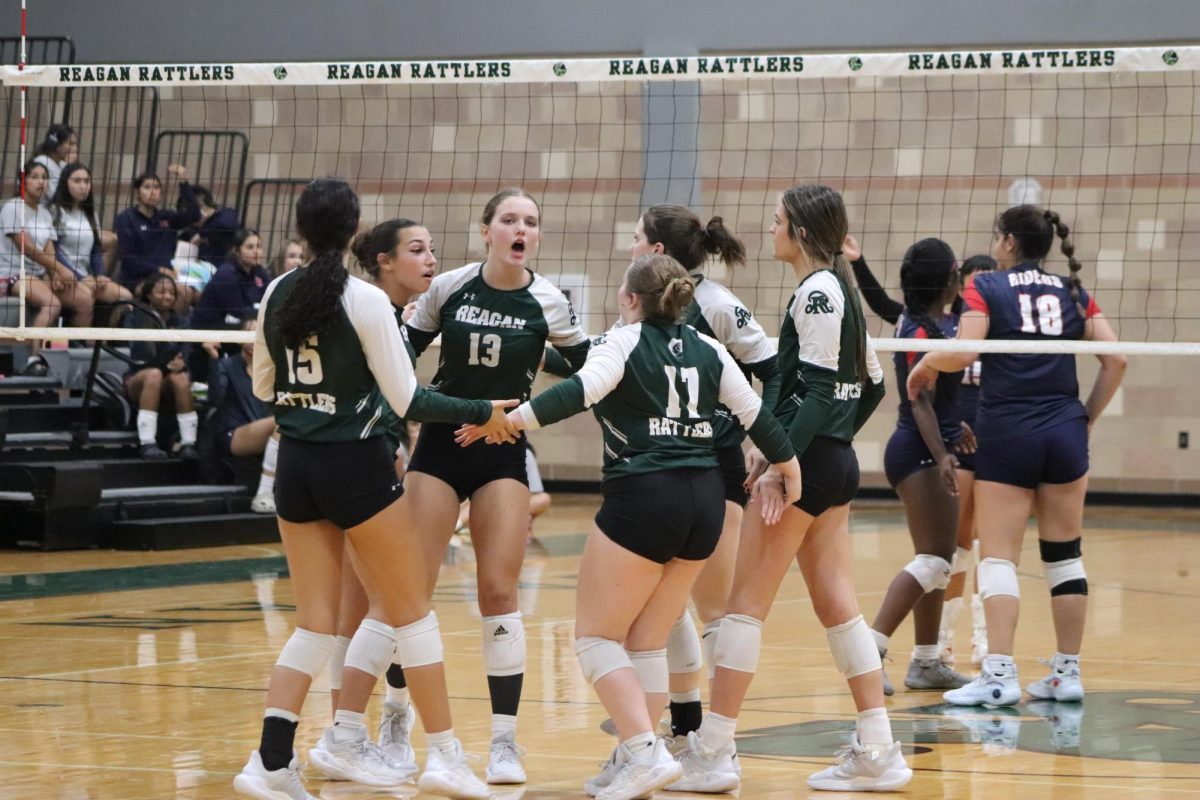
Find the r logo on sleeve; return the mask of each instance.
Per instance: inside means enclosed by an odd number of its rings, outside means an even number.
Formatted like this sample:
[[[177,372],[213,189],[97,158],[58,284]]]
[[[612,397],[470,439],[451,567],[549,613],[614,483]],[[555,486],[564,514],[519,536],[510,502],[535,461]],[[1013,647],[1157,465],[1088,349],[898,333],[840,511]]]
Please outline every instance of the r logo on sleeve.
[[[804,309],[804,313],[809,314],[821,314],[826,313],[833,314],[835,310],[830,303],[828,296],[824,292],[817,290],[813,290],[807,296],[807,303]]]

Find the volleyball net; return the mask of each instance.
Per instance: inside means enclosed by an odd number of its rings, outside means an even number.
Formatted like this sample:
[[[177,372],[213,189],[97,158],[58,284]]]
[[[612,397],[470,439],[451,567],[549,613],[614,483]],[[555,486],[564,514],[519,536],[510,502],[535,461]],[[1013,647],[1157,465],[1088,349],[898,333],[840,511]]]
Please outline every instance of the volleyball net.
[[[543,236],[534,267],[569,295],[587,331],[599,334],[615,319],[616,295],[640,211],[655,203],[691,206],[704,220],[718,214],[747,247],[749,263],[732,271],[711,264],[711,276],[727,284],[774,335],[795,282],[790,270],[774,261],[768,229],[780,191],[796,183],[821,182],[837,188],[846,200],[852,233],[882,286],[899,299],[899,266],[911,243],[931,235],[950,243],[960,260],[989,251],[996,213],[1022,201],[1054,209],[1070,225],[1085,285],[1118,332],[1121,343],[975,343],[895,341],[883,321],[870,317],[880,348],[1097,351],[1160,355],[1200,355],[1200,46],[540,59],[96,65],[34,63],[3,68],[7,104],[23,99],[24,113],[5,122],[9,128],[24,124],[35,146],[44,133],[34,125],[67,124],[77,134],[77,156],[89,165],[99,226],[111,231],[116,215],[136,202],[133,179],[147,172],[162,178],[162,207],[174,210],[182,192],[175,165],[260,238],[264,268],[278,261],[294,231],[293,202],[309,179],[330,174],[347,178],[361,195],[364,227],[396,216],[417,220],[433,234],[442,269],[484,257],[478,221],[484,201],[502,186],[522,185],[541,202]],[[125,341],[136,338],[239,342],[250,336],[237,330],[179,331],[31,326],[31,315],[10,311],[0,338]],[[21,155],[8,154],[0,189],[15,196]],[[158,267],[181,277],[196,253],[184,249]],[[1055,248],[1047,262],[1048,271],[1067,272]],[[123,265],[109,252],[106,268],[119,281]],[[233,322],[245,309],[229,308],[223,320]]]

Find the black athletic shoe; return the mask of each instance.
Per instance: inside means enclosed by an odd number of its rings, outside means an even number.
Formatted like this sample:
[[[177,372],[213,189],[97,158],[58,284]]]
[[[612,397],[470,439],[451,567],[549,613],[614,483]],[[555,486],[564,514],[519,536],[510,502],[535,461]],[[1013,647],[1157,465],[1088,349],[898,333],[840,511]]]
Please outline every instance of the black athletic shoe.
[[[150,460],[165,460],[169,458],[168,454],[155,444],[147,444],[141,446],[140,454],[143,459]]]

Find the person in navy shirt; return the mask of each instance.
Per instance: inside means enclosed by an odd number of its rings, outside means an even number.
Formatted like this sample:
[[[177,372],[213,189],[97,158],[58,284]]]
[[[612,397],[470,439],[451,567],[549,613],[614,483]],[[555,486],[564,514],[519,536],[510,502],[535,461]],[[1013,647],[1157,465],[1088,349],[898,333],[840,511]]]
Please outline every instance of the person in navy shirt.
[[[1025,687],[1033,699],[1062,702],[1082,700],[1079,659],[1086,609],[1087,581],[1081,558],[1082,511],[1087,485],[1089,436],[1093,425],[1118,388],[1127,363],[1123,355],[1099,355],[1100,371],[1085,403],[1080,402],[1074,354],[983,354],[983,380],[975,430],[980,445],[976,458],[975,497],[982,559],[978,567],[978,582],[987,617],[989,648],[980,676],[967,686],[944,693],[947,702],[958,705],[1015,705],[1022,697],[1012,653],[1020,600],[1016,569],[1028,517],[1036,512],[1041,556],[1050,593],[1058,647],[1048,676]],[[1010,208],[997,216],[991,252],[1000,270],[979,275],[964,296],[968,308],[960,321],[959,339],[1056,340],[1116,341],[1113,330],[1081,283],[1068,228],[1056,212],[1026,205]],[[935,353],[923,358],[911,371],[907,383],[910,398],[935,385],[938,372],[961,370],[978,358],[975,353]],[[1057,235],[1071,271],[1067,277],[1048,273],[1041,267]]]
[[[234,235],[232,252],[207,285],[195,307],[192,319],[193,327],[200,329],[238,328],[244,318],[256,312],[271,277],[262,265],[263,251],[258,231],[250,229],[240,229]]]
[[[185,201],[175,213],[160,208],[162,193],[162,181],[153,171],[142,174],[135,179],[133,185],[137,198],[136,204],[119,214],[115,224],[120,262],[119,280],[126,288],[133,290],[150,275],[159,272],[176,277],[170,266],[175,249],[178,230],[196,221],[199,214],[191,186],[187,181],[187,171],[183,165],[170,165],[167,171],[179,179],[179,192]]]
[[[961,373],[941,374],[933,391],[926,391],[913,401],[901,396],[896,429],[887,444],[884,461],[886,477],[904,504],[916,555],[893,579],[871,629],[882,656],[887,652],[890,637],[910,611],[914,611],[915,647],[904,683],[909,689],[953,689],[970,681],[940,661],[938,643],[941,602],[918,602],[927,594],[940,600],[951,579],[959,516],[957,454],[962,449],[973,449],[973,439],[959,417],[958,396]],[[898,321],[897,338],[922,339],[947,339],[956,336],[960,315],[946,309],[958,300],[961,283],[959,268],[953,250],[942,240],[931,238],[914,243],[905,254],[900,272],[905,308]],[[905,384],[910,367],[921,360],[924,353],[898,351],[893,356],[899,384]],[[891,682],[885,680],[884,694],[892,694]]]

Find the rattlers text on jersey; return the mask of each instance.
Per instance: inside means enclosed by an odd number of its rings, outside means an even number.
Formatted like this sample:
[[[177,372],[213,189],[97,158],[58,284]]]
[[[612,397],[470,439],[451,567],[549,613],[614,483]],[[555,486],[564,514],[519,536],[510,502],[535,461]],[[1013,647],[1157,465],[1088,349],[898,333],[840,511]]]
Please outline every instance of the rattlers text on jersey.
[[[493,399],[527,399],[547,342],[559,349],[570,364],[576,368],[583,363],[589,344],[565,295],[548,280],[530,271],[530,284],[517,290],[499,290],[488,286],[482,275],[482,264],[475,263],[438,275],[420,300],[407,328],[415,351],[420,354],[440,331],[442,337],[439,366],[433,385],[439,391],[454,397]]]
[[[713,418],[719,403],[731,409],[773,463],[787,460],[792,454],[784,433],[769,413],[759,413],[763,405],[724,346],[687,325],[644,321],[613,329],[592,348],[581,371],[520,407],[528,429],[554,423],[591,406],[603,430],[604,479],[667,469],[715,466]]]
[[[309,337],[298,349],[287,348],[274,319],[298,280],[301,270],[294,270],[271,283],[261,303],[254,361],[254,390],[257,397],[270,404],[282,435],[306,441],[346,441],[383,435],[384,396],[399,415],[425,421],[466,422],[484,423],[491,416],[490,404],[440,396],[417,385],[411,362],[401,342],[394,310],[383,291],[357,278],[349,277],[339,303],[337,316],[327,332]]]
[[[856,375],[855,342],[863,334],[861,323],[845,308],[846,289],[833,271],[825,269],[812,272],[802,281],[789,302],[779,337],[779,364],[782,380],[775,414],[789,431],[793,446],[800,455],[814,436],[825,436],[849,443],[881,398],[883,391],[883,373],[870,338],[866,337],[866,362],[871,384],[865,388]]]
[[[693,326],[701,333],[712,337],[725,346],[749,380],[752,373],[763,382],[763,402],[769,408],[773,408],[777,399],[779,380],[775,347],[752,314],[728,288],[699,274],[692,274],[696,287],[692,302],[685,311],[684,322]],[[714,417],[714,439],[716,449],[739,446],[745,437],[744,429],[726,407],[719,405]]]

